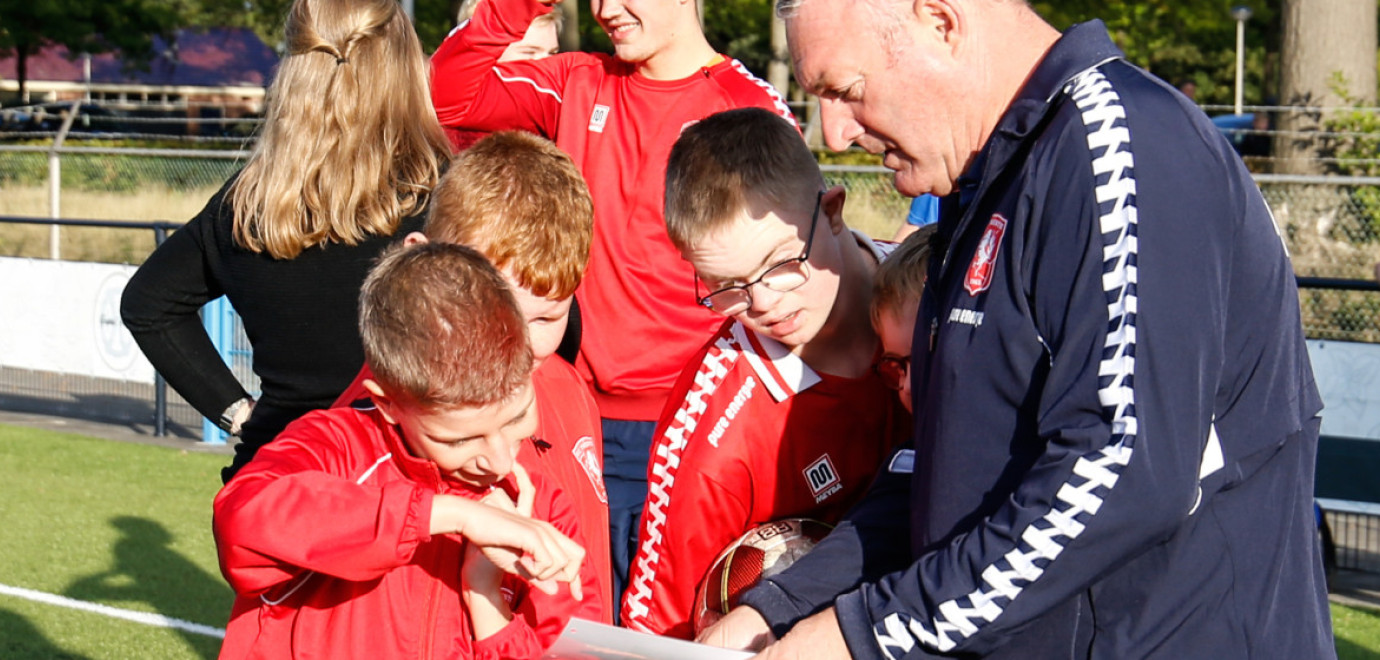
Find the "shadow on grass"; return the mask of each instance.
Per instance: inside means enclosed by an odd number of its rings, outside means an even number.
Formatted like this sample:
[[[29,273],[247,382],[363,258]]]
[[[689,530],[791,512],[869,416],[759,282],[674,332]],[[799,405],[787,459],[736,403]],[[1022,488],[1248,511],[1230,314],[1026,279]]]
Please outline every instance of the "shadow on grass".
[[[1345,639],[1339,638],[1335,641],[1338,654],[1338,660],[1375,660],[1380,657],[1380,651],[1363,647]]]
[[[53,644],[38,631],[26,618],[11,611],[0,609],[0,657],[9,660],[87,660],[85,656],[68,652]]]
[[[122,534],[112,548],[114,566],[112,570],[81,578],[72,583],[64,594],[70,598],[101,603],[140,602],[150,604],[156,612],[168,617],[219,628],[224,627],[233,598],[232,592],[220,577],[209,574],[171,548],[172,535],[158,522],[131,516],[119,516],[109,522]],[[221,639],[180,629],[175,629],[199,656],[212,660],[219,654]]]

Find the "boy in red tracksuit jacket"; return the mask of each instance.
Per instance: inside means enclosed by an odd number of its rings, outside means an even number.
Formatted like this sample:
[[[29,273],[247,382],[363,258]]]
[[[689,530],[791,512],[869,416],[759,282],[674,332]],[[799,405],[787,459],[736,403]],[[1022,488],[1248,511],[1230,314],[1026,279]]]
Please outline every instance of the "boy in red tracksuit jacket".
[[[364,383],[376,406],[367,412],[346,407],[314,412],[291,424],[215,497],[214,528],[222,571],[237,595],[220,658],[536,658],[554,641],[578,605],[583,587],[598,588],[579,568],[583,557],[574,511],[564,494],[539,473],[529,479],[515,458],[538,424],[524,320],[502,276],[478,253],[459,245],[433,244],[397,249],[384,257],[365,282],[361,295],[361,333],[373,378]]]
[[[881,351],[868,314],[873,273],[895,244],[875,242],[848,229],[842,218],[845,189],[826,188],[813,155],[792,126],[771,113],[747,107],[714,115],[687,129],[674,146],[667,169],[666,217],[669,234],[696,271],[701,304],[730,318],[685,369],[659,423],[648,471],[649,488],[638,549],[622,608],[622,621],[631,628],[682,638],[692,637],[696,589],[723,547],[756,525],[798,516],[834,524],[862,497],[886,455],[909,435],[911,416],[873,369]]]
[[[711,312],[696,306],[683,287],[694,275],[667,239],[662,212],[664,170],[670,148],[683,128],[717,111],[738,107],[763,107],[788,118],[791,114],[780,94],[737,61],[714,52],[701,30],[695,2],[642,3],[607,0],[593,4],[592,16],[613,41],[614,55],[564,52],[542,60],[496,63],[507,45],[520,39],[531,22],[552,11],[553,0],[484,0],[470,21],[453,32],[433,54],[432,99],[444,127],[486,131],[517,129],[545,135],[570,154],[587,179],[596,212],[588,275],[577,293],[582,331],[577,367],[592,385],[603,422],[605,476],[610,498],[611,541],[618,591],[625,577],[646,489],[645,468],[655,423],[684,364],[722,322]]]
[[[412,233],[403,239],[409,245],[433,241],[465,245],[484,253],[505,277],[525,318],[533,354],[533,379],[539,423],[535,442],[523,444],[517,460],[529,470],[547,475],[572,499],[587,551],[584,569],[595,574],[600,589],[586,594],[576,617],[607,623],[612,621],[612,608],[607,496],[602,476],[602,440],[598,410],[588,387],[571,364],[554,355],[565,333],[574,293],[587,267],[592,220],[591,202],[583,178],[568,156],[548,140],[523,132],[501,132],[487,136],[455,158],[435,189],[423,233]],[[366,366],[336,402],[335,407],[352,405],[369,396],[362,383],[372,376]]]

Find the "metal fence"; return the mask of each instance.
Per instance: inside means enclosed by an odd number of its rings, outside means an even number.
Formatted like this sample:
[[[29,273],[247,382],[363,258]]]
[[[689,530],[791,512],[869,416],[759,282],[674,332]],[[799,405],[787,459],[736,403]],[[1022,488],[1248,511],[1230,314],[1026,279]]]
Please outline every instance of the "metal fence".
[[[1380,506],[1372,503],[1341,501],[1320,501],[1323,518],[1326,524],[1320,528],[1325,557],[1328,568],[1374,573],[1380,573]]]
[[[225,442],[227,436],[211,422],[204,418],[158,375],[152,384],[132,381],[23,369],[0,363],[0,409],[56,414],[73,418],[147,426],[155,436],[171,435],[210,442]],[[226,299],[222,296],[203,307],[201,317],[209,335],[224,361],[248,392],[258,392],[258,378],[252,369],[252,352],[240,319]],[[0,229],[28,225],[85,229],[95,228],[124,231],[149,237],[152,245],[160,245],[170,232],[180,227],[180,223],[82,219],[58,219],[0,216]],[[100,323],[119,323],[119,318],[102,319]]]
[[[37,232],[24,233],[14,224],[0,222],[0,254],[139,264],[166,233],[193,215],[247,158],[243,137],[253,126],[246,120],[211,121],[209,127],[181,117],[172,122],[187,128],[179,133],[151,120],[79,115],[18,126],[13,109],[0,116],[0,216],[24,216]],[[1340,131],[1328,138],[1328,177],[1273,174],[1277,164],[1261,144],[1288,135],[1268,121],[1239,118],[1220,124],[1234,144],[1253,143],[1242,152],[1272,210],[1300,281],[1300,301],[1306,333],[1310,338],[1380,343],[1380,216],[1380,177],[1337,175],[1343,170],[1370,174],[1368,159],[1347,163],[1346,141],[1370,139]],[[149,426],[187,438],[222,440],[224,436],[168,387],[149,385],[0,367],[0,408],[35,411]],[[852,225],[876,237],[889,237],[905,217],[910,201],[893,190],[890,171],[872,166],[822,165],[825,180],[848,189],[845,218]],[[1380,504],[1329,500],[1324,513],[1337,568],[1380,572]],[[209,305],[202,315],[225,360],[250,392],[258,389],[247,338],[228,304]],[[125,222],[90,222],[81,219],[120,216]],[[132,138],[155,146],[129,148]],[[1247,108],[1268,114],[1270,108]]]
[[[100,111],[84,103],[75,114],[54,113],[37,120],[32,110],[7,108],[0,112],[0,215],[70,219],[115,217],[135,221],[181,222],[193,216],[247,158],[245,137],[254,127],[253,120],[133,117]],[[1374,280],[1380,257],[1380,177],[1299,176],[1259,173],[1256,180],[1270,204],[1299,276],[1335,280]],[[53,224],[49,228],[0,228],[0,254],[139,264],[155,246],[148,231]],[[1380,297],[1372,293],[1333,286],[1303,289],[1299,296],[1309,337],[1380,343]],[[847,187],[849,194],[844,216],[850,224],[874,236],[888,237],[903,220],[910,200],[893,190],[890,171],[874,166],[823,165],[826,181]],[[1275,139],[1285,132],[1267,122],[1247,126],[1242,117],[1223,123],[1223,132],[1236,143],[1258,132]],[[1338,129],[1327,138],[1333,145],[1361,137]],[[1278,112],[1279,108],[1249,107],[1256,113]],[[133,137],[150,146],[130,148]]]

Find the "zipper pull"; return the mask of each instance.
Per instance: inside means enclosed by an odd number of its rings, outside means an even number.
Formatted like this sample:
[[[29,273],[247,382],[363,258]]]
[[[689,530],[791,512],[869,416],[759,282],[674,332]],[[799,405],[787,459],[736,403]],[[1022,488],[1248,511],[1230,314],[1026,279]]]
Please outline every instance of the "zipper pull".
[[[931,319],[929,338],[929,349],[931,353],[935,350],[937,339],[937,334],[939,322],[937,316]]]

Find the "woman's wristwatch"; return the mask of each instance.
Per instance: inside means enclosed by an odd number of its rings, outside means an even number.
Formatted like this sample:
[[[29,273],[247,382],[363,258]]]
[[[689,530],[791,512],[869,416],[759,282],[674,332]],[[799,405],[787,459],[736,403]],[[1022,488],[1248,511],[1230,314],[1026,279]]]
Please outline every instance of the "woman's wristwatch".
[[[244,397],[234,402],[223,411],[218,421],[218,426],[232,436],[239,437],[243,424],[249,417],[255,402],[252,397]]]

